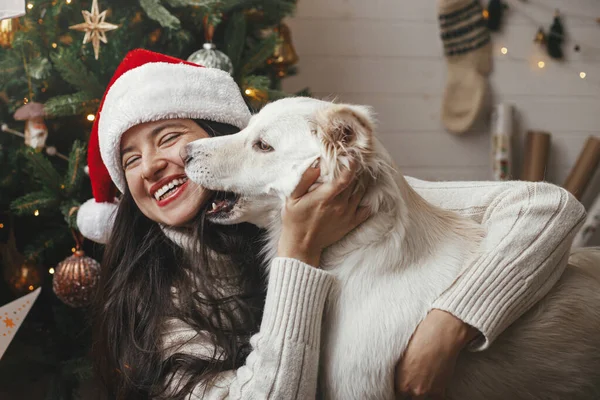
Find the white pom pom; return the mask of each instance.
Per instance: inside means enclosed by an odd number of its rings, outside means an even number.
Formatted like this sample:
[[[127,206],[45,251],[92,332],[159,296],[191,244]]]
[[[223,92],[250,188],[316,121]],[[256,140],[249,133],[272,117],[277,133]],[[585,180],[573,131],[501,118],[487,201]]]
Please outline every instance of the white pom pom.
[[[47,148],[46,146],[46,153],[51,156],[55,156],[57,152],[57,151],[56,147],[52,146],[48,146]]]
[[[85,174],[89,176],[89,167],[87,164],[84,168],[84,170]]]
[[[82,235],[87,238],[98,243],[106,244],[112,231],[118,203],[98,203],[94,199],[90,199],[80,206],[77,216],[77,225]]]

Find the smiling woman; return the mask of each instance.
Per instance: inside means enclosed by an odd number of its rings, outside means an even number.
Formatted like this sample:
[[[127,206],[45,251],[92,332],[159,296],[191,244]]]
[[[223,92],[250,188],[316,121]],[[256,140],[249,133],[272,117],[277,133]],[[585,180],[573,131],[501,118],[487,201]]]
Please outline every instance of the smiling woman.
[[[231,75],[145,50],[136,50],[128,54],[115,73],[102,102],[90,137],[88,160],[94,197],[80,208],[77,219],[80,230],[86,237],[107,243],[94,312],[94,357],[98,374],[104,382],[108,398],[125,399],[172,398],[264,398],[315,397],[321,321],[325,302],[333,277],[318,268],[321,252],[366,219],[367,214],[357,208],[363,194],[351,184],[353,172],[348,171],[332,185],[306,193],[319,175],[319,168],[309,168],[298,186],[284,217],[279,257],[272,261],[266,286],[259,253],[260,230],[248,224],[224,226],[211,223],[236,205],[235,197],[225,192],[214,193],[190,181],[185,173],[186,145],[199,139],[235,133],[246,125],[251,116]],[[117,201],[115,186],[122,194]]]

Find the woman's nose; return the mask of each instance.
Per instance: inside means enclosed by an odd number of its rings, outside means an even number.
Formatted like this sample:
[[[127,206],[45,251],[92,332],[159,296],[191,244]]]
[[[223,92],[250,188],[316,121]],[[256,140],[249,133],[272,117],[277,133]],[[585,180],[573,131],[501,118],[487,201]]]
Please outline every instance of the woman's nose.
[[[150,179],[154,177],[158,173],[166,167],[167,163],[164,159],[157,157],[146,157],[142,164],[142,174],[145,179]]]

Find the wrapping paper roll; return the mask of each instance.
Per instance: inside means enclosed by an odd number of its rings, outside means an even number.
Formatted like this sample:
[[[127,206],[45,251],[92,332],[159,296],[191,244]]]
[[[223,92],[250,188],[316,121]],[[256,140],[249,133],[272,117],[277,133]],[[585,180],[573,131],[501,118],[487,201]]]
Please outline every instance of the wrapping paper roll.
[[[520,179],[527,181],[545,181],[547,164],[550,151],[551,136],[548,132],[532,131],[528,131],[525,142],[524,159]]]
[[[585,221],[582,227],[575,237],[573,243],[572,247],[584,247],[588,245],[595,234],[597,230],[600,226],[600,195],[598,195],[589,210]]]
[[[563,187],[573,194],[576,198],[580,200],[588,185],[600,161],[600,138],[591,135],[587,140],[575,164],[569,174],[563,185]]]
[[[512,179],[512,145],[513,123],[513,114],[514,110],[511,104],[500,103],[496,106],[492,113],[492,147],[491,151],[492,173],[494,180],[508,180]]]

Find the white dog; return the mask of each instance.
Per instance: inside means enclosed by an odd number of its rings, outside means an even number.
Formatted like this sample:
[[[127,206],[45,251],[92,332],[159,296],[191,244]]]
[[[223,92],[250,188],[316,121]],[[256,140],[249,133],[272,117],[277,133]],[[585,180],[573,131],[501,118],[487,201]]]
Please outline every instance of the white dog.
[[[396,170],[389,155],[374,137],[370,111],[365,107],[335,104],[307,98],[292,98],[271,103],[251,119],[249,126],[238,134],[195,141],[187,147],[190,158],[186,171],[190,179],[210,189],[237,193],[239,198],[220,201],[213,205],[212,220],[225,224],[249,222],[267,229],[269,238],[265,249],[268,257],[274,257],[281,226],[280,216],[285,197],[292,193],[302,174],[317,158],[321,159],[322,182],[331,180],[350,156],[360,162],[363,177],[369,174],[376,178],[368,187],[363,203],[373,209],[373,216],[345,238],[326,250],[322,258],[322,267],[337,277],[325,311],[320,366],[320,396],[327,399],[394,399],[394,368],[415,329],[435,299],[454,281],[478,250],[483,234],[481,227],[473,221],[457,214],[434,207],[417,194]],[[454,400],[480,400],[538,399],[587,400],[600,399],[600,274],[593,269],[600,266],[599,252],[588,251],[578,254],[580,267],[570,266],[548,296],[506,330],[487,351],[476,353],[463,352],[446,396]]]

